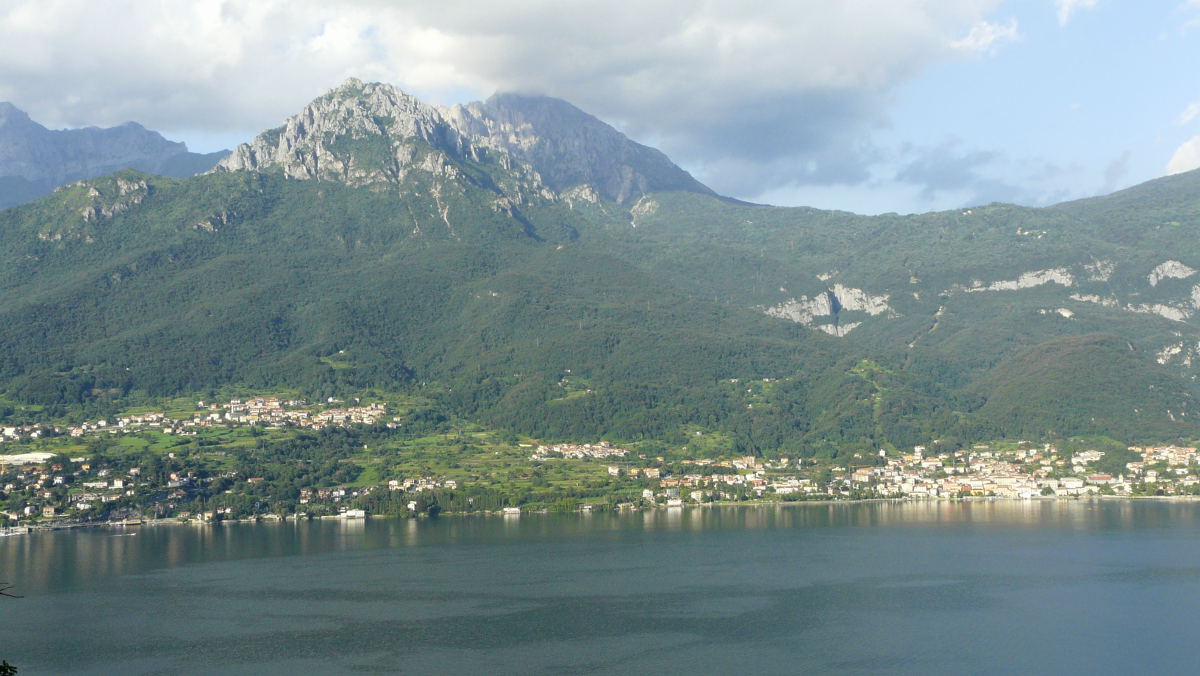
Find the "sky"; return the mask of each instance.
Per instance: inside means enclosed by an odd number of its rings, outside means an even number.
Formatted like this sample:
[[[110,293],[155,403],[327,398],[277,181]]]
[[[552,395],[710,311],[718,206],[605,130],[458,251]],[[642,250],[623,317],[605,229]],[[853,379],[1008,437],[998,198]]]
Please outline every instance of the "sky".
[[[1002,201],[1037,206],[1100,194],[1200,166],[1200,0],[505,0],[312,1],[308,0],[0,0],[0,101],[8,100],[48,127],[110,126],[133,120],[201,152],[229,148],[279,124],[312,99],[349,77],[394,84],[430,103],[448,105],[509,91],[560,97],[619,128],[635,140],[659,148],[712,189],[748,201],[873,213],[931,211]]]

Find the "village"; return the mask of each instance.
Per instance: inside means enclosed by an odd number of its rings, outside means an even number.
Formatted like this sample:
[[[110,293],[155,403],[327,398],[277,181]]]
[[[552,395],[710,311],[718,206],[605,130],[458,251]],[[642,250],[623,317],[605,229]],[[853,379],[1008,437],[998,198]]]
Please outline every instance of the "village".
[[[1186,496],[1200,494],[1200,455],[1195,447],[1175,445],[1060,451],[1054,444],[1022,442],[933,451],[918,445],[909,452],[856,453],[835,459],[742,456],[729,458],[654,457],[601,440],[595,443],[519,444],[528,478],[550,468],[590,472],[589,476],[604,477],[570,506],[580,510],[670,508],[684,505],[870,499],[1040,499],[1096,497]],[[277,486],[266,478],[228,468],[216,472],[168,452],[154,467],[128,465],[118,456],[94,459],[84,455],[66,457],[48,451],[0,455],[0,526],[13,533],[13,526],[95,522],[102,513],[107,521],[151,518],[203,521],[240,518],[286,518],[300,516],[359,517],[386,509],[393,514],[434,513],[438,501],[491,490],[494,495],[486,500],[464,497],[467,510],[515,514],[549,508],[510,485],[431,474],[379,477],[367,484],[338,482],[336,472],[320,479],[322,484]],[[259,427],[269,429],[401,428],[401,417],[388,417],[385,403],[347,405],[331,398],[319,406],[273,397],[256,397],[219,403],[197,402],[193,415],[177,419],[153,411],[64,426],[0,427],[0,440],[29,442],[38,438],[93,439],[144,432],[186,437],[210,428]],[[227,456],[219,446],[210,453]]]
[[[341,408],[333,406],[345,402],[331,397],[325,403],[331,407],[317,410],[304,400],[282,400],[276,397],[257,397],[244,400],[235,398],[225,404],[197,402],[197,409],[190,417],[175,419],[158,412],[149,412],[116,417],[112,422],[103,419],[71,425],[28,424],[0,427],[0,443],[65,435],[76,438],[100,433],[117,434],[145,429],[155,429],[165,434],[196,435],[206,428],[260,425],[270,428],[293,427],[317,430],[332,426],[361,425],[374,425],[386,413],[387,407],[382,403]],[[0,465],[5,459],[0,455]]]
[[[1027,448],[992,450],[987,445],[934,454],[917,445],[911,453],[891,456],[880,450],[877,462],[849,469],[833,469],[817,460],[781,458],[771,460],[750,456],[730,460],[684,459],[678,463],[696,470],[668,476],[662,468],[663,457],[652,459],[656,466],[612,465],[607,468],[610,475],[657,479],[657,490],[645,489],[642,497],[653,504],[682,505],[684,501],[705,502],[752,499],[941,498],[981,497],[1015,499],[1054,497],[1161,495],[1188,495],[1200,492],[1200,457],[1195,446],[1154,446],[1130,447],[1126,450],[1141,459],[1124,463],[1123,473],[1114,474],[1096,470],[1106,451],[1087,450],[1067,455],[1048,443],[1037,447],[1023,442]],[[563,458],[625,458],[630,452],[602,443],[598,445],[563,445],[540,447],[531,460],[545,460],[556,454]],[[854,464],[862,464],[864,458],[859,453]]]

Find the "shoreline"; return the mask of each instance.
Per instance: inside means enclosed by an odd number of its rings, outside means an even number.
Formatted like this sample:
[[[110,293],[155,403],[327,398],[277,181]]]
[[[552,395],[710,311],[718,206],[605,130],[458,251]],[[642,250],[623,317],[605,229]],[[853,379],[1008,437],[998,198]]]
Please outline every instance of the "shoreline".
[[[744,508],[824,506],[896,503],[913,504],[982,503],[1010,503],[1023,504],[1046,503],[1081,503],[1106,501],[1200,503],[1200,496],[1095,496],[1038,496],[1029,498],[975,497],[953,498],[894,498],[834,499],[785,501],[712,502],[699,504],[665,505],[600,512],[612,514],[629,514],[641,512],[665,512],[717,508]],[[576,510],[568,512],[552,512],[548,510],[530,510],[515,514],[505,514],[501,511],[443,512],[433,517],[427,515],[407,516],[381,514],[350,517],[331,515],[299,518],[294,515],[272,518],[227,519],[218,521],[182,520],[176,518],[146,519],[136,522],[92,522],[13,526],[0,529],[0,536],[6,537],[37,532],[86,528],[122,530],[144,527],[173,526],[218,526],[228,524],[279,524],[318,521],[354,522],[369,519],[493,518],[512,519],[527,516],[558,514],[592,515],[593,510]]]

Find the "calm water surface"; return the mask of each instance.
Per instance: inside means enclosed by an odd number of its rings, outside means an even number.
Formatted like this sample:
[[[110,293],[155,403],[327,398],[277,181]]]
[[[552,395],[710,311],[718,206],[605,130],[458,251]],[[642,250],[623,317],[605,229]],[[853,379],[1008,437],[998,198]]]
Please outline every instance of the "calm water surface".
[[[159,527],[43,533],[0,539],[0,579],[15,583],[25,599],[0,599],[0,657],[20,667],[20,674],[251,674],[393,672],[421,674],[548,673],[867,673],[1200,673],[1200,505],[1183,503],[974,502],[691,509],[616,515],[573,515]]]

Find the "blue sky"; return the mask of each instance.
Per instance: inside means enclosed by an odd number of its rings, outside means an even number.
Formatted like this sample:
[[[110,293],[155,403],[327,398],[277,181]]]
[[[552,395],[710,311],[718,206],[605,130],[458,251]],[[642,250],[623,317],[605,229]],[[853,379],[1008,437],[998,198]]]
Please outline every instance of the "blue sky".
[[[771,0],[715,1],[513,0],[501,4],[466,0],[343,0],[214,0],[206,2],[147,3],[130,0],[0,0],[0,100],[9,100],[50,127],[106,126],[134,119],[202,152],[230,146],[282,121],[312,98],[351,76],[394,83],[434,104],[452,104],[510,90],[564,98],[666,153],[716,190],[742,199],[873,213],[930,211],[996,201],[1038,205],[1100,194],[1200,164],[1200,0]]]
[[[1030,0],[1000,4],[986,19],[1000,24],[1016,20],[1017,38],[997,42],[992,49],[960,59],[933,64],[895,89],[885,128],[872,130],[871,139],[885,150],[871,180],[859,185],[784,187],[765,195],[766,201],[810,204],[861,211],[920,211],[996,200],[1038,205],[1100,194],[1162,176],[1178,148],[1200,134],[1200,116],[1192,108],[1200,98],[1200,3],[1148,2],[1098,2],[1095,7],[1078,9],[1063,25],[1051,3]]]

